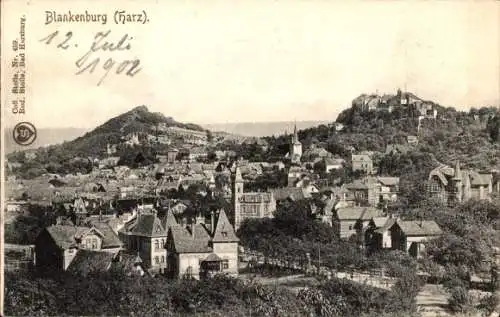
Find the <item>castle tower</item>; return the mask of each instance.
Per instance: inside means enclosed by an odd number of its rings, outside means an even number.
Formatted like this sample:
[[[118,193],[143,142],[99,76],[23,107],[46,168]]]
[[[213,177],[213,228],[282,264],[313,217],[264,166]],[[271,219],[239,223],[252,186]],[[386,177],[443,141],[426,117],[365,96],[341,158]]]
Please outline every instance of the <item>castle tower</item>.
[[[235,228],[236,230],[238,228],[241,221],[241,205],[240,201],[243,194],[244,186],[243,178],[242,177],[240,168],[236,165],[235,172],[231,176],[232,185],[231,190],[232,188],[232,203],[234,212],[234,216]]]
[[[292,136],[291,141],[289,146],[289,150],[290,156],[292,163],[300,163],[300,161],[302,154],[302,145],[300,141],[299,140],[296,125],[295,123],[294,128],[294,133]]]
[[[457,159],[454,170],[454,175],[452,179],[452,184],[455,196],[454,199],[455,201],[460,202],[462,201],[462,193],[463,195],[462,188],[462,174],[460,168],[460,164],[458,160]]]

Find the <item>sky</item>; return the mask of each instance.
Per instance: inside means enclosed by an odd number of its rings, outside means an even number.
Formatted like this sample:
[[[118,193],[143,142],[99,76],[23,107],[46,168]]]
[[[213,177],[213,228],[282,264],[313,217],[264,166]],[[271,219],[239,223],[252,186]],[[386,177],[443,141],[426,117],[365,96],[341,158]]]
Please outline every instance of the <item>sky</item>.
[[[9,126],[21,121],[30,121],[38,127],[67,127],[92,128],[121,113],[142,105],[183,122],[209,123],[268,121],[332,120],[361,93],[394,93],[399,88],[413,92],[425,99],[461,109],[486,105],[500,105],[500,2],[488,1],[431,2],[415,1],[386,1],[360,2],[283,0],[279,1],[107,1],[22,1],[3,0],[3,12],[9,12],[2,22],[2,48],[9,48],[19,26],[19,18],[23,13],[27,16],[26,32],[27,88],[26,115],[12,115],[10,107],[13,94],[3,94],[5,125]],[[132,37],[130,51],[94,51],[88,63],[99,57],[99,62],[92,74],[75,75],[78,69],[74,62],[89,50],[96,33],[110,30],[109,41],[117,42],[125,33]],[[74,13],[107,13],[107,24],[91,23],[52,23],[45,26],[46,10],[65,14],[70,10]],[[115,9],[136,12],[145,11],[150,21],[145,24],[116,24],[112,21]],[[141,71],[132,77],[114,73],[122,60],[140,58]],[[12,70],[9,64],[3,64],[3,89],[11,84]],[[117,62],[98,87],[97,82],[105,72],[103,66],[108,57]],[[68,31],[74,32],[66,50],[56,47]],[[60,33],[50,44],[38,41],[56,30]],[[7,50],[7,63],[12,56],[12,50]]]

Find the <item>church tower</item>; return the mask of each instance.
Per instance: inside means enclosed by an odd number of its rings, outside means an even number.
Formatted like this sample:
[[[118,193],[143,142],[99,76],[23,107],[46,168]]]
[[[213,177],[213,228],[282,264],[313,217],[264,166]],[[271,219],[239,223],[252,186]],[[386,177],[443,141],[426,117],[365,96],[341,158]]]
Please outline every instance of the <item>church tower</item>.
[[[234,213],[235,230],[238,227],[241,221],[241,206],[240,202],[243,195],[244,184],[240,168],[236,165],[235,172],[231,175],[232,187],[232,202]]]
[[[292,163],[296,163],[296,164],[300,163],[300,161],[302,154],[302,145],[300,141],[299,141],[296,124],[294,126],[294,133],[291,139],[290,145],[289,146],[289,150],[290,156]]]

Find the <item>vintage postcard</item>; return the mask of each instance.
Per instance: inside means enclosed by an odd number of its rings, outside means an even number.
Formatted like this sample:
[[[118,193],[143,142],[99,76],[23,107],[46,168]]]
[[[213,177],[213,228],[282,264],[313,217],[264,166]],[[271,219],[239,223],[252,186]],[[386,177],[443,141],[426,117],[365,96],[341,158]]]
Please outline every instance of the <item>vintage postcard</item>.
[[[0,314],[4,316],[194,316],[202,317],[291,316],[341,317],[360,316],[499,316],[500,214],[500,1],[328,1],[320,0],[112,1],[2,0],[1,5],[1,155]]]

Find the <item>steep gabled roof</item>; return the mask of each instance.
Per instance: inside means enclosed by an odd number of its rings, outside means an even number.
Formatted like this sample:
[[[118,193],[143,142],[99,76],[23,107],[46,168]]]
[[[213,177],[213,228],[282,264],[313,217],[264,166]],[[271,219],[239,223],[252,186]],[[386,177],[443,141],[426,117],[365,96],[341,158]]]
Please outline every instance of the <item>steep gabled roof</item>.
[[[387,230],[391,228],[394,224],[395,223],[397,222],[397,218],[389,218],[383,226],[375,230],[376,233],[384,234]]]
[[[48,227],[45,229],[57,245],[62,249],[67,249],[71,247],[76,247],[77,245],[75,237],[81,237],[84,233],[88,232],[89,228],[87,227],[66,226],[58,225]]]
[[[121,247],[123,244],[120,240],[118,236],[114,233],[113,229],[106,223],[100,222],[93,222],[93,226],[103,234],[101,248],[110,248]]]
[[[172,226],[174,226],[179,225],[176,218],[175,217],[172,210],[170,209],[168,209],[166,215],[162,220],[161,222],[164,229],[168,231],[168,229]]]
[[[398,177],[382,177],[380,176],[376,178],[382,185],[389,186],[395,186],[399,185],[400,181],[400,178]]]
[[[387,222],[389,218],[390,217],[373,217],[372,220],[374,224],[377,228],[383,227]]]
[[[214,242],[238,242],[239,240],[234,231],[233,227],[229,221],[225,212],[222,208],[219,213],[212,240]]]
[[[136,266],[141,265],[143,262],[139,255],[131,252],[120,251],[119,254],[116,254],[114,259],[112,262],[110,269],[112,271],[122,273],[126,275],[130,275],[137,274]]]
[[[154,214],[142,214],[137,216],[137,221],[136,225],[132,228],[131,233],[136,235],[149,236],[147,237],[165,236],[166,232],[164,228],[161,223],[160,219]]]
[[[428,221],[399,221],[394,224],[398,225],[403,233],[408,236],[434,236],[442,234],[442,231],[438,224],[435,221],[432,220]]]
[[[201,253],[212,252],[212,248],[209,247],[209,242],[210,238],[205,230],[206,235],[200,230],[203,228],[201,224],[197,224],[192,228],[194,235],[181,226],[173,226],[169,228],[169,232],[167,240],[167,248],[177,253]]]
[[[91,273],[95,273],[108,271],[110,268],[115,255],[115,253],[99,251],[78,250],[76,256],[71,262],[68,268],[68,271],[85,276]]]
[[[339,220],[369,220],[380,215],[381,211],[373,207],[345,207],[337,209],[337,216]]]
[[[470,181],[472,186],[487,186],[492,183],[493,179],[493,175],[491,174],[479,173],[473,171],[469,173],[470,177]]]

